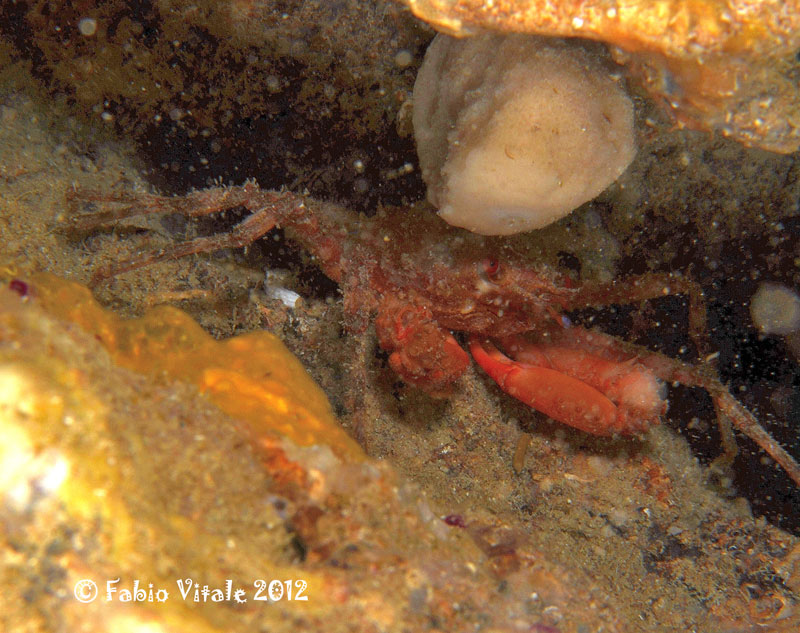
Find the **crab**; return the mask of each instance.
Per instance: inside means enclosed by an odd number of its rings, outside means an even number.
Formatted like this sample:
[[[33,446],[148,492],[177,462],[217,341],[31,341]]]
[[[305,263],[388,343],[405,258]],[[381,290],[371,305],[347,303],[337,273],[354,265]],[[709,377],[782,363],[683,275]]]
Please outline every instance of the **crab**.
[[[594,435],[637,434],[658,423],[666,410],[665,382],[704,388],[711,395],[723,432],[729,423],[756,442],[800,486],[800,466],[719,381],[709,363],[691,365],[594,330],[571,324],[565,313],[584,307],[633,303],[673,294],[683,294],[689,297],[689,331],[699,354],[705,353],[705,310],[702,289],[684,276],[654,273],[611,282],[573,282],[570,277],[543,265],[536,266],[495,241],[449,226],[427,210],[413,207],[384,211],[369,219],[336,205],[286,191],[267,191],[250,182],[240,186],[211,188],[172,198],[145,193],[72,190],[67,193],[72,228],[84,231],[137,215],[175,213],[195,218],[243,206],[251,214],[228,232],[183,242],[96,270],[92,283],[163,260],[227,248],[243,247],[277,227],[311,254],[326,275],[340,284],[349,330],[362,333],[374,317],[379,345],[389,354],[389,365],[403,380],[436,396],[445,396],[470,365],[469,356],[453,334],[463,332],[474,360],[505,392],[558,421]],[[730,431],[722,437],[727,453],[736,450]],[[80,213],[76,207],[98,203],[104,210]]]

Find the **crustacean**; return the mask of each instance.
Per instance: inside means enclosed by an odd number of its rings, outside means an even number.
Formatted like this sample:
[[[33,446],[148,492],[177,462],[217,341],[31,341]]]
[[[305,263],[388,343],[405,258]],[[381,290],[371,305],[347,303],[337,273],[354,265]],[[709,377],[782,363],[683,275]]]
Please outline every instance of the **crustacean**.
[[[363,331],[374,315],[379,344],[389,353],[389,364],[405,381],[436,395],[443,395],[469,366],[469,358],[452,333],[466,333],[473,358],[506,392],[559,421],[595,435],[636,434],[657,423],[666,409],[662,382],[680,383],[708,390],[719,416],[753,439],[800,485],[800,467],[705,366],[696,367],[593,330],[570,325],[563,312],[591,306],[633,303],[670,294],[686,294],[689,298],[689,329],[698,349],[702,353],[705,310],[701,291],[688,279],[674,275],[650,274],[617,282],[576,284],[553,269],[533,265],[499,243],[444,224],[433,215],[412,208],[383,213],[371,219],[360,217],[338,206],[288,192],[265,191],[250,183],[241,186],[212,188],[173,198],[141,193],[106,193],[84,190],[69,191],[70,205],[97,203],[106,210],[69,216],[74,229],[85,230],[132,216],[173,212],[194,218],[242,206],[251,213],[228,233],[202,237],[97,270],[94,282],[161,260],[226,248],[245,246],[277,226],[314,256],[323,273],[340,284],[351,331]],[[513,360],[501,352],[496,344],[517,359]]]

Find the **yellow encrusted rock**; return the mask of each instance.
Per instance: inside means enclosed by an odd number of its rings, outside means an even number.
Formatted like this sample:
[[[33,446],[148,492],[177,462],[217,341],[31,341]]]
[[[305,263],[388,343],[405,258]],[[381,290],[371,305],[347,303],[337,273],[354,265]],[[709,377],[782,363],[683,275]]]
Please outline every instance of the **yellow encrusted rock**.
[[[35,276],[0,285],[0,630],[49,633],[55,631],[198,632],[405,630],[512,630],[519,619],[545,621],[557,609],[560,631],[575,633],[597,625],[608,631],[622,630],[614,610],[588,577],[552,563],[520,542],[504,572],[509,582],[498,583],[496,562],[482,548],[506,529],[502,522],[481,527],[476,541],[468,529],[442,521],[419,489],[400,478],[388,463],[370,461],[338,435],[325,402],[291,356],[271,338],[247,337],[214,343],[180,312],[162,309],[143,319],[123,321],[98,307],[86,289],[51,277]],[[223,413],[175,373],[192,377],[222,406],[232,399],[247,417],[254,406],[270,409],[270,415],[244,423]],[[542,598],[532,607],[527,598],[534,593]],[[145,368],[147,375],[121,366]]]
[[[87,288],[43,273],[33,281],[37,298],[49,312],[78,324],[102,343],[117,364],[147,374],[161,374],[194,384],[226,413],[247,423],[254,434],[277,433],[302,446],[321,444],[329,446],[337,455],[347,460],[363,460],[363,451],[341,428],[325,395],[308,375],[302,365],[276,336],[267,332],[256,332],[222,341],[215,340],[184,312],[169,306],[158,306],[139,319],[126,320],[103,308],[96,302]]]

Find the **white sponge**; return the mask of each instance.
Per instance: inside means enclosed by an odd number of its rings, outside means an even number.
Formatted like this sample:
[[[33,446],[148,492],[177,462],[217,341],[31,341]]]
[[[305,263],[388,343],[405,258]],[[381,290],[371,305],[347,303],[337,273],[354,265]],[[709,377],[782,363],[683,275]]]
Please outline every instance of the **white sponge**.
[[[428,188],[428,198],[447,222],[484,235],[507,235],[547,226],[599,194],[624,171],[635,155],[632,103],[605,64],[581,46],[567,40],[521,35],[484,35],[462,40],[439,34],[429,48],[415,84],[413,123],[422,174]]]

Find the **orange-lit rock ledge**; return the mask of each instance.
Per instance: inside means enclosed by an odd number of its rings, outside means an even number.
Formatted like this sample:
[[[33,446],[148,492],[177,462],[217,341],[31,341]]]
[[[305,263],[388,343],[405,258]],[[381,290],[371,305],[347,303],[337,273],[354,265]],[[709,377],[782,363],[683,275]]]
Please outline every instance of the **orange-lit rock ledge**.
[[[652,95],[669,106],[678,124],[693,128],[718,131],[748,145],[783,153],[795,152],[800,144],[800,92],[796,78],[799,66],[795,55],[800,43],[800,6],[796,0],[588,0],[402,0],[417,16],[441,30],[461,37],[486,30],[584,38],[606,42],[619,62],[624,64]]]

